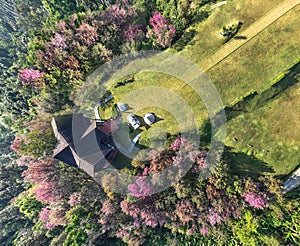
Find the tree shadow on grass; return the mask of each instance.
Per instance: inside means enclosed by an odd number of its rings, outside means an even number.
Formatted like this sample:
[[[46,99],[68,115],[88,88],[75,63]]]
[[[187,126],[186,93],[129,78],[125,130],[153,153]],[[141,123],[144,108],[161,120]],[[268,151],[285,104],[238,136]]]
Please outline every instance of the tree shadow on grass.
[[[194,15],[192,21],[191,21],[192,23],[201,22],[208,18],[210,14],[208,11],[204,11],[204,10],[202,11],[196,15]]]
[[[140,121],[141,127],[145,127],[146,130],[148,130],[152,127],[151,126],[155,125],[155,123],[161,121],[165,119],[159,117],[153,113],[155,116],[155,122],[151,125],[149,125],[145,122],[143,117],[138,115],[135,115],[138,120]]]
[[[130,110],[134,109],[126,103],[125,104],[126,108],[125,112],[129,110]]]
[[[139,134],[143,131],[140,128],[135,130],[133,128],[129,127],[127,123],[121,123],[123,124],[119,124],[119,128],[113,133],[113,137],[114,141],[118,142],[119,144],[125,148],[129,148],[130,145],[132,140]]]
[[[141,127],[145,127],[146,130],[149,130],[151,126],[150,126],[147,124],[145,122],[142,116],[136,115],[135,115],[138,120],[139,120]]]
[[[154,114],[155,116],[155,121],[153,124],[157,123],[156,122],[163,121],[164,119],[160,117],[158,117],[158,116]]]
[[[224,108],[226,115],[227,121],[231,120],[240,115],[241,113],[250,112],[266,105],[270,101],[276,98],[286,91],[290,87],[294,85],[299,82],[296,75],[300,73],[300,62],[289,69],[289,70],[283,78],[274,84],[264,91],[260,93],[254,92],[246,96],[240,100],[232,106],[228,106]]]
[[[288,174],[282,175],[284,174],[274,176],[278,179],[286,181],[289,177],[291,177],[292,174],[297,171],[300,167],[300,163]]]
[[[135,146],[135,148],[132,153],[131,153],[128,155],[119,151],[115,158],[112,162],[111,165],[117,169],[122,169],[126,167],[131,168],[131,163],[133,158],[137,155],[139,151],[143,149],[147,149],[148,147],[144,145],[137,143]]]
[[[177,51],[181,51],[182,50],[188,45],[195,45],[195,42],[191,42],[195,36],[196,35],[196,31],[192,29],[191,29],[187,31],[182,33],[183,32],[178,32],[175,37],[174,40],[175,42],[172,46],[173,49]],[[203,21],[209,17],[209,12],[207,11],[201,11],[201,12],[196,15],[195,15],[189,20],[184,29],[186,29],[192,24],[198,23]]]
[[[196,31],[194,30],[190,30],[186,32],[185,32],[179,40],[174,44],[172,48],[178,52],[182,50],[183,50],[183,48],[189,44],[193,45],[194,43],[195,42],[191,42],[194,37],[195,37]]]
[[[121,169],[125,167],[130,167],[131,163],[132,160],[120,152],[119,151],[115,158],[112,162],[111,164],[114,168],[119,169]]]
[[[236,152],[232,147],[224,146],[223,157],[226,163],[228,163],[233,173],[242,176],[250,176],[256,178],[264,174],[268,174],[275,173],[274,169],[270,165],[251,155],[248,155],[242,152]],[[211,122],[208,118],[202,125],[200,129],[200,135],[201,139],[200,146],[203,149],[209,149],[213,132],[212,131]],[[214,118],[213,120],[212,122],[214,122]]]
[[[245,40],[248,38],[245,36],[235,36],[234,39],[241,40]]]
[[[200,138],[200,147],[204,149],[205,148],[207,148],[210,144],[212,136],[212,130],[211,123],[210,119],[206,119],[202,125],[199,130]]]
[[[274,169],[271,166],[264,162],[253,156],[250,156],[244,153],[240,152],[236,152],[230,147],[226,146],[224,150],[223,157],[226,162],[230,165],[231,171],[239,176],[250,176],[254,178],[258,178],[260,176],[264,174],[268,174],[275,173]]]

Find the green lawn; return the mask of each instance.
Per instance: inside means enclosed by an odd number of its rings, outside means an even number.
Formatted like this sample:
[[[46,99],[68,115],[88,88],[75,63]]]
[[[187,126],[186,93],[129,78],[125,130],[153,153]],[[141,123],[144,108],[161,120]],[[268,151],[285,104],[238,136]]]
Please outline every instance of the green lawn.
[[[161,140],[166,138],[167,135],[176,135],[180,132],[186,131],[190,129],[191,120],[195,117],[195,122],[198,129],[202,123],[208,116],[206,110],[202,101],[197,94],[191,87],[187,86],[182,90],[181,88],[184,84],[183,82],[171,76],[164,74],[148,72],[135,74],[135,82],[118,88],[110,89],[115,96],[115,101],[125,103],[131,108],[129,110],[122,114],[124,122],[128,114],[132,112],[137,115],[141,123],[142,123],[140,144],[148,146],[156,146],[158,142],[161,145]],[[148,112],[154,113],[158,120],[151,126],[144,124],[143,119],[144,114]],[[191,113],[192,117],[188,115]],[[160,139],[159,142],[155,140]]]
[[[186,33],[181,39],[185,39],[193,33],[194,37],[184,49],[181,54],[189,58],[199,64],[204,59],[214,53],[217,49],[221,47],[224,41],[219,34],[223,26],[230,24],[236,21],[242,21],[243,25],[240,31],[244,29],[278,5],[283,0],[267,0],[263,1],[257,0],[232,0],[234,1],[229,1],[224,5],[214,10],[209,18],[204,22],[196,24],[187,29]],[[173,50],[177,50],[183,48],[175,45]]]
[[[270,85],[271,81],[290,66],[300,55],[300,37],[298,29],[300,25],[300,5],[289,12],[255,37],[246,44],[216,66],[208,72],[208,74],[216,86],[225,104],[229,104],[234,100],[244,95],[251,90],[261,91],[267,89]]]
[[[259,107],[253,108],[248,112],[244,112],[235,118],[228,122],[226,145],[232,148],[228,152],[228,158],[235,164],[237,169],[250,174],[259,173],[288,174],[299,162],[299,136],[300,136],[297,111],[299,113],[299,84],[295,83],[292,87],[280,93],[274,98],[268,98],[260,101]],[[300,48],[298,26],[300,26],[300,5],[286,14],[220,63],[212,69],[208,73],[218,90],[225,105],[229,105],[238,98],[241,98],[250,91],[255,90],[259,93],[268,89],[275,78],[289,67],[292,62],[300,56]],[[184,114],[184,109],[179,99],[175,102],[168,103],[170,96],[163,93],[157,93],[144,90],[150,86],[165,88],[170,92],[175,92],[192,111],[199,129],[208,116],[204,104],[196,93],[188,86],[182,87],[184,83],[171,76],[150,72],[136,73],[134,82],[117,88],[109,87],[115,97],[115,102],[127,103],[131,108],[128,112],[123,114],[124,122],[129,111],[141,117],[147,112],[155,113],[161,119],[151,127],[145,126],[141,127],[141,135],[140,144],[146,146],[154,146],[163,142],[167,133],[174,135],[181,131],[177,121],[177,117],[172,116],[172,110],[176,110],[180,114]],[[223,44],[219,36],[219,29],[224,25],[236,20],[244,22],[243,29],[277,5],[281,1],[254,1],[230,1],[212,14],[208,20],[192,28],[197,32],[192,42],[181,53],[199,64],[203,59],[211,54]],[[119,166],[123,160],[121,156],[117,158]],[[152,106],[154,102],[166,108]],[[189,128],[188,122],[181,129]],[[139,90],[138,94],[133,94]],[[166,110],[169,106],[171,110]],[[289,77],[284,80],[292,79]]]
[[[117,112],[113,101],[112,101],[102,106],[98,107],[98,111],[101,119],[104,120],[111,119],[109,118],[114,118],[117,114]]]
[[[228,133],[226,141],[226,144],[234,149],[234,151],[246,154],[254,157],[272,166],[275,173],[284,175],[290,173],[300,162],[300,123],[300,82],[300,64],[281,82],[285,84],[292,82],[293,85],[285,91],[274,98],[270,98],[265,105],[250,112],[243,113],[238,116],[227,123],[227,129]],[[268,169],[267,173],[272,171]]]

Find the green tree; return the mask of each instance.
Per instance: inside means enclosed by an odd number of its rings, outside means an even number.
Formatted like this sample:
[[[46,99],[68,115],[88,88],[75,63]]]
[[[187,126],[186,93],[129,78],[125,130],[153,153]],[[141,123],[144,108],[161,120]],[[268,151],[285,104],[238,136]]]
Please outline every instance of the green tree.
[[[36,221],[38,220],[38,216],[42,207],[43,207],[42,203],[36,199],[32,193],[26,194],[27,193],[23,194],[16,200],[16,204],[19,208],[20,212],[24,214],[26,217],[32,221]]]
[[[259,226],[258,221],[254,218],[250,210],[244,210],[242,219],[237,222],[234,226],[234,232],[236,236],[241,242],[244,245],[251,246],[255,246],[260,244],[258,237],[259,236],[258,231]]]

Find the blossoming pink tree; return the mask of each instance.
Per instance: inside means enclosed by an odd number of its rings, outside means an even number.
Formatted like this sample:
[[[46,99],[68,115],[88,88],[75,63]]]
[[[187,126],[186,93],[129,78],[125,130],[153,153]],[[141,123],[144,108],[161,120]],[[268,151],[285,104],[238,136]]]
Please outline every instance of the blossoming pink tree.
[[[80,27],[77,29],[77,33],[76,35],[82,43],[83,44],[88,46],[89,47],[93,45],[97,42],[98,38],[97,29],[94,27],[86,23],[82,23]]]
[[[51,40],[51,42],[47,45],[50,45],[60,50],[63,50],[67,48],[68,47],[64,35],[57,33],[55,33],[55,35]]]
[[[120,34],[125,31],[132,22],[134,19],[136,15],[134,8],[126,3],[127,2],[123,2],[120,4],[115,4],[111,6],[106,10],[101,13],[100,18],[100,22],[99,24],[103,27],[111,29],[111,28],[115,28],[118,34],[119,33]]]
[[[186,199],[187,200],[182,200],[176,204],[176,208],[175,212],[179,218],[182,223],[185,224],[190,221],[193,221],[194,218],[197,214],[196,210],[193,203],[190,201]]]
[[[69,199],[68,204],[72,207],[81,203],[82,201],[82,197],[80,193],[76,192],[72,193]]]
[[[164,18],[162,14],[161,14],[157,11],[155,11],[153,15],[149,20],[151,27],[152,28],[148,28],[147,37],[154,40],[154,46],[160,46],[163,48],[169,47],[176,32],[176,30],[175,26],[171,25],[168,19]]]
[[[43,201],[47,203],[57,202],[62,200],[62,197],[60,193],[57,189],[57,186],[55,182],[54,181],[48,182],[44,181],[46,182],[41,182],[38,187],[34,189],[35,194],[37,199],[41,201]]]
[[[47,229],[51,229],[59,225],[64,225],[68,222],[67,221],[65,218],[66,209],[58,205],[55,206],[42,208],[39,215],[40,220],[44,223],[44,228]]]
[[[153,188],[150,182],[143,176],[138,176],[133,184],[128,185],[128,189],[131,195],[138,198],[145,198],[145,197],[150,195],[151,191]]]
[[[124,32],[124,36],[126,40],[130,42],[133,41],[138,41],[143,39],[145,35],[144,27],[141,25],[131,25],[133,26],[129,26]]]
[[[155,200],[150,198],[150,199],[141,200],[136,202],[128,202],[125,200],[122,201],[120,205],[123,212],[133,218],[135,228],[140,228],[143,224],[150,227],[162,226],[169,220],[167,215],[169,211],[165,211],[158,208]]]
[[[221,215],[220,214],[216,209],[210,208],[209,211],[207,219],[208,222],[213,226],[217,224],[221,223],[222,219]]]
[[[41,72],[38,70],[30,68],[30,69],[19,70],[19,76],[23,85],[27,85],[32,84],[35,82],[36,82],[43,77],[43,72]]]
[[[44,207],[46,208],[42,208],[41,213],[40,211],[39,217],[42,222],[44,222],[44,228],[47,229],[51,229],[57,226],[58,225],[56,225],[52,223],[50,223],[50,217],[51,209],[48,207]]]
[[[253,208],[264,209],[267,205],[267,198],[266,194],[262,193],[260,193],[248,192],[243,194],[244,197],[246,202],[248,202],[250,206],[255,207]]]

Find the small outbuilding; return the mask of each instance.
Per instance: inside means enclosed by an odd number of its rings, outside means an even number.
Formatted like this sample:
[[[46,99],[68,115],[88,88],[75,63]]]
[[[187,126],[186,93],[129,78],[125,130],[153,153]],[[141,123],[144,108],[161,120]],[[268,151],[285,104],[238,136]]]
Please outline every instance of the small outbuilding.
[[[146,124],[150,125],[154,123],[155,122],[155,118],[154,114],[150,113],[146,113],[144,117],[144,120]]]

